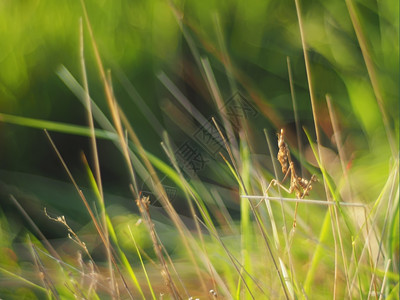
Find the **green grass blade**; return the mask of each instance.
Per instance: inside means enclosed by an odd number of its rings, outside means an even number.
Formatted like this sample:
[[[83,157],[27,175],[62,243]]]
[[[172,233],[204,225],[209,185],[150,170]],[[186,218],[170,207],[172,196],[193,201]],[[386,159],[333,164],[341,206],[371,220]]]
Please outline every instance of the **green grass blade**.
[[[135,239],[134,237],[131,229],[130,226],[128,226],[130,235],[134,244],[136,250],[141,264],[143,270],[151,293],[152,295],[153,300],[155,300],[157,299],[153,290],[151,282],[148,276],[148,274],[145,266],[141,255]]]
[[[105,208],[104,203],[101,198],[100,192],[97,185],[95,178],[88,164],[86,164],[86,169],[89,179],[91,185],[96,195],[97,202],[100,206],[102,212],[104,212],[106,219],[106,224],[108,231],[109,235],[116,246],[119,256],[123,264],[143,299],[146,299],[135,274],[125,254],[119,245],[118,239],[114,229],[114,227],[107,213]]]
[[[64,133],[90,137],[91,133],[90,128],[83,126],[76,125],[51,121],[37,119],[18,116],[0,113],[0,121],[7,123],[27,127],[41,129],[46,129],[49,131],[59,132]],[[104,130],[96,129],[95,134],[97,138],[108,139],[114,139],[116,136],[112,133]]]
[[[323,246],[324,242],[328,240],[330,233],[330,228],[331,220],[329,211],[327,211],[323,222],[318,241],[319,241],[314,253],[311,263],[310,269],[308,270],[304,284],[304,290],[307,296],[311,296],[310,291],[311,293],[311,287],[316,275],[317,269],[320,262],[325,254],[324,253],[325,250]]]
[[[108,215],[106,217],[109,234],[112,240],[116,246],[118,254],[131,279],[135,285],[143,299],[147,299],[146,298],[137,279],[136,275],[125,254],[119,245],[118,239],[114,229],[114,227]]]
[[[309,141],[310,146],[317,161],[319,167],[326,181],[329,190],[333,198],[337,205],[338,210],[343,218],[348,229],[351,235],[353,235],[352,230],[351,221],[347,214],[345,213],[340,205],[340,200],[338,197],[338,193],[336,192],[330,177],[321,162],[317,151],[314,144],[308,131],[304,128],[304,131]]]
[[[251,266],[250,255],[252,247],[252,231],[250,219],[250,206],[249,201],[244,200],[240,202],[241,212],[242,251],[243,266],[247,271],[251,273]],[[250,153],[245,140],[243,139],[240,144],[240,154],[242,165],[242,171],[241,177],[246,188],[241,190],[240,194],[245,194],[245,191],[250,191],[250,168],[251,164],[250,159]],[[252,281],[248,280],[249,289],[252,290],[253,288]],[[245,298],[247,299],[249,298],[249,294],[247,292]],[[247,278],[246,274],[243,278]]]
[[[22,277],[1,267],[0,266],[0,271],[4,273],[10,277],[14,278],[18,280],[27,285],[39,290],[42,292],[47,293],[47,290],[44,288]]]

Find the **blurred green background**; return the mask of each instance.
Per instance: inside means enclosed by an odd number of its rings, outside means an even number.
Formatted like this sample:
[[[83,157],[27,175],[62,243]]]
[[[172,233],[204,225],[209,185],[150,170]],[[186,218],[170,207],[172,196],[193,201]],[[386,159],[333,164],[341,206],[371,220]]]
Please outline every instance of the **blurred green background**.
[[[299,133],[304,149],[298,148],[287,62],[290,58],[299,120],[315,141],[314,124],[296,8],[293,0],[205,1],[143,0],[85,0],[86,7],[104,66],[111,74],[115,97],[146,150],[171,166],[160,144],[165,129],[176,148],[189,143],[197,145],[205,159],[205,165],[197,174],[202,184],[192,180],[193,187],[217,219],[220,207],[226,207],[232,217],[231,227],[249,217],[241,210],[238,184],[222,160],[214,157],[196,141],[196,134],[201,126],[194,116],[201,114],[206,120],[215,115],[221,123],[221,110],[216,105],[205,73],[211,69],[224,104],[239,92],[255,112],[247,121],[246,138],[235,136],[240,142],[249,141],[249,157],[243,157],[244,166],[250,162],[251,192],[262,194],[261,181],[266,182],[274,178],[270,155],[263,131],[264,127],[276,150],[276,132],[283,127],[288,132],[287,139],[297,170],[306,169],[322,177],[304,132]],[[106,257],[96,238],[95,230],[87,212],[69,180],[42,129],[30,126],[41,120],[87,127],[87,112],[70,87],[61,78],[68,70],[79,83],[83,83],[80,58],[80,23],[84,13],[79,0],[0,0],[0,254],[5,266],[19,265],[29,273],[32,265],[26,251],[26,231],[33,229],[10,199],[10,193],[15,197],[46,236],[69,259],[76,251],[74,243],[66,238],[68,230],[45,216],[43,208],[47,206],[50,216],[65,215],[70,226],[87,242],[95,260],[104,261]],[[359,202],[372,206],[388,199],[388,184],[397,176],[392,173],[398,156],[399,126],[399,0],[353,0],[357,19],[366,39],[365,44],[372,63],[387,119],[386,129],[345,0],[301,0],[305,36],[308,47],[322,146],[327,156],[325,164],[340,200]],[[98,148],[108,214],[130,255],[133,250],[131,240],[125,238],[126,224],[135,225],[139,217],[129,188],[130,180],[124,159],[117,148],[110,140],[98,139]],[[96,201],[80,154],[85,153],[91,162],[90,138],[61,132],[49,131],[77,182],[91,205]],[[111,121],[86,22],[83,21],[84,51],[91,98]],[[158,232],[172,254],[184,256],[171,223],[153,197],[151,211]],[[344,176],[339,161],[326,101],[327,93],[331,96],[347,160],[348,177]],[[298,214],[315,232],[315,241],[326,208],[301,205]],[[173,181],[159,173],[162,184],[169,188],[172,205],[182,215],[189,215],[183,193]],[[373,228],[384,232],[387,220],[390,224],[389,240],[397,235],[398,214],[385,207]],[[317,244],[309,243],[299,234],[303,246],[293,249],[300,255],[299,268],[303,271],[311,265],[311,256]],[[15,299],[20,296],[10,289],[9,283],[19,285],[14,279],[3,276],[0,280],[0,293]],[[147,232],[136,232],[141,246],[146,250],[153,248]],[[322,181],[313,185],[312,198],[325,199]],[[398,264],[398,238],[390,241],[394,264]],[[330,290],[330,276],[322,285],[316,284],[325,299]],[[347,199],[342,187],[350,183],[351,177],[355,198]],[[139,190],[150,193],[147,178],[138,177]],[[226,234],[232,240],[235,251],[243,251],[236,244],[244,236]],[[190,229],[194,228],[192,219],[181,217]],[[254,253],[267,257],[258,243]],[[335,268],[321,269],[321,279]],[[181,98],[186,98],[191,108],[185,109]],[[305,163],[300,168],[298,149]],[[178,90],[172,93],[167,89],[173,86]],[[224,269],[224,260],[218,257],[218,261]],[[228,279],[232,272],[224,271]],[[103,125],[95,122],[97,129]],[[312,176],[305,171],[305,178]]]
[[[294,117],[288,78],[287,57],[291,59],[299,115],[302,125],[313,129],[313,124],[303,55],[294,1],[178,1],[172,4],[167,1],[155,0],[148,1],[88,0],[86,6],[105,67],[111,70],[116,97],[146,149],[167,161],[160,145],[160,132],[153,127],[153,122],[130,97],[120,79],[123,75],[130,81],[156,118],[175,140],[178,145],[187,138],[182,130],[186,123],[179,116],[175,98],[158,79],[157,74],[164,72],[197,109],[207,118],[218,114],[198,64],[199,57],[208,57],[223,99],[227,101],[238,89],[260,112],[252,130],[262,132],[263,127],[273,134],[282,125],[293,129]],[[81,82],[79,50],[79,23],[83,15],[80,1],[22,0],[0,2],[0,113],[87,126],[86,110],[56,74],[62,64]],[[350,134],[356,149],[369,149],[373,137],[385,136],[382,121],[358,42],[344,1],[323,1],[313,0],[302,3],[303,18],[311,62],[318,107],[325,144],[330,143],[331,131],[325,101],[325,94],[331,94],[343,130]],[[391,126],[397,133],[398,123],[399,60],[398,29],[398,1],[368,1],[354,1],[378,77]],[[67,181],[66,176],[42,131],[0,121],[0,169],[4,171],[2,180],[8,183],[12,182],[9,172],[23,172]],[[111,142],[100,140],[99,149],[105,185],[114,193],[129,194],[127,186],[129,180],[119,153]],[[89,139],[61,133],[51,133],[66,161],[82,185],[87,185],[80,155],[81,151],[90,154]],[[103,89],[94,59],[86,25],[84,25],[85,55],[91,96],[104,113],[108,115]],[[224,54],[229,56],[236,88],[232,87],[226,74]],[[387,148],[381,155],[390,154]],[[194,48],[199,54],[193,55]]]

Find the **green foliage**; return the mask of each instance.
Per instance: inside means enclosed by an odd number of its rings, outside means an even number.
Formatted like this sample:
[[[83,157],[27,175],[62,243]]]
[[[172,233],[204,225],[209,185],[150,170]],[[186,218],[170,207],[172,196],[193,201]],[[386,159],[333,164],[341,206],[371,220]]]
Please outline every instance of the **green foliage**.
[[[351,298],[384,297],[398,300],[399,282],[399,155],[398,82],[399,46],[396,38],[399,34],[398,1],[304,1],[296,12],[297,1],[110,1],[33,1],[1,2],[0,7],[0,107],[0,196],[6,212],[0,216],[0,297],[9,299],[120,298],[166,298],[213,297],[214,290],[219,298],[256,299]],[[295,206],[291,187],[302,178],[284,180],[276,156],[276,134],[282,127],[287,133],[285,139],[297,174],[307,179],[315,172],[319,182],[312,182],[312,192]],[[55,155],[37,129],[47,129],[54,140],[69,176],[75,179],[74,186],[27,174],[32,173],[61,178]],[[28,224],[18,225],[8,216],[23,215]],[[10,194],[23,204],[16,212]],[[63,228],[62,233],[45,224],[44,220]],[[41,229],[50,241],[35,238]],[[261,203],[245,197],[260,194]],[[307,198],[320,200],[319,205],[307,203]],[[292,226],[295,208],[297,212],[297,227]],[[88,126],[88,110],[95,127]],[[289,81],[288,60],[294,76]],[[80,46],[80,19],[84,29]],[[109,78],[101,78],[100,74],[109,70]],[[43,213],[43,207],[49,208],[50,216]],[[267,146],[262,130],[272,145]],[[88,13],[88,20],[82,7],[83,2]]]

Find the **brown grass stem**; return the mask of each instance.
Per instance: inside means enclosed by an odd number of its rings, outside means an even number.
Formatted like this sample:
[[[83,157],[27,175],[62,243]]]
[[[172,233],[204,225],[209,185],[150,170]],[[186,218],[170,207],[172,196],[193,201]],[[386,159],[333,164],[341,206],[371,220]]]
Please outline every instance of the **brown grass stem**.
[[[164,282],[168,289],[171,295],[175,299],[182,299],[173,281],[167,265],[162,252],[162,246],[158,239],[155,231],[153,222],[151,221],[151,217],[149,211],[149,199],[145,197],[141,197],[136,200],[137,205],[148,230],[153,244],[153,248],[157,256],[162,268],[161,274],[164,280]]]
[[[96,138],[95,133],[94,123],[92,111],[92,102],[90,98],[89,88],[87,75],[86,68],[84,50],[84,37],[82,19],[80,19],[80,58],[82,77],[84,92],[85,90],[84,99],[86,104],[87,112],[87,118],[89,125],[91,133],[91,139],[90,137],[93,158],[94,172],[96,180],[96,184],[99,192],[100,202],[101,200],[102,206],[101,215],[103,224],[102,227],[107,244],[109,245],[110,241],[109,240],[108,228],[106,218],[103,189],[101,177],[100,165],[99,161]],[[109,273],[111,279],[110,284],[112,286],[116,286],[115,278],[112,266],[110,247],[106,247]],[[87,158],[83,155],[84,159]]]
[[[154,192],[156,193],[160,200],[160,202],[170,217],[178,231],[181,237],[183,243],[188,252],[196,271],[198,275],[199,280],[202,286],[205,291],[207,290],[206,286],[200,274],[199,268],[195,258],[188,239],[193,237],[191,235],[173,207],[164,188],[161,183],[157,174],[153,166],[149,160],[144,149],[139,140],[135,132],[124,113],[121,109],[118,109],[119,115],[123,123],[127,129],[127,132],[130,138],[138,150],[139,154],[143,161],[152,179]]]
[[[18,209],[25,218],[32,228],[40,238],[47,248],[50,253],[56,258],[60,260],[61,260],[61,258],[57,252],[47,239],[42,232],[29,215],[24,208],[20,205],[18,201],[13,195],[9,195],[10,198],[14,203]]]
[[[321,146],[321,140],[318,125],[319,127],[319,122],[316,105],[316,99],[313,86],[311,71],[311,67],[310,60],[308,54],[308,50],[302,18],[302,15],[299,0],[294,0],[295,4],[299,27],[300,35],[304,58],[305,63],[308,86],[310,97],[313,117],[316,136],[317,144],[317,149],[319,158],[321,163],[321,167],[325,166],[324,165],[324,159],[322,155]],[[337,247],[336,232],[334,222],[336,211],[333,207],[329,206],[330,208],[332,232],[333,237],[335,245],[335,250]],[[323,179],[325,192],[327,197],[327,201],[332,201],[324,173],[323,174]],[[335,277],[334,284],[336,288],[337,282],[337,277]],[[337,262],[335,259],[335,268],[337,268]],[[338,227],[337,230],[341,230]],[[334,298],[337,296],[334,294]]]
[[[343,173],[346,179],[348,179],[348,177],[344,159],[345,159],[344,152],[341,144],[341,140],[339,135],[340,133],[336,116],[331,103],[331,99],[329,95],[326,95],[326,100],[329,112],[331,122],[333,129],[334,135],[336,140],[336,144],[340,152],[339,156]],[[338,234],[339,239],[342,258],[343,262],[344,272],[348,294],[349,297],[351,297],[351,293],[349,276],[349,272],[347,262],[346,253],[344,250],[342,235],[342,231],[340,228],[340,226],[337,207],[335,207],[334,215],[335,215],[336,226]],[[337,269],[335,266],[335,275],[337,279]],[[351,189],[349,185],[349,193],[351,193]],[[336,257],[334,261],[337,261]]]
[[[121,146],[122,151],[128,167],[129,174],[131,178],[134,189],[135,196],[138,197],[138,191],[135,173],[134,172],[130,158],[128,145],[126,143],[124,132],[122,126],[121,121],[118,115],[118,110],[115,104],[115,99],[113,95],[112,88],[109,83],[98,48],[96,43],[91,25],[84,1],[85,0],[81,0],[81,4],[89,33],[96,61],[102,82],[103,82],[104,89],[107,101],[112,117],[116,131],[118,135]]]
[[[112,246],[108,243],[101,226],[98,222],[93,212],[82,191],[77,184],[69,169],[54,142],[49,134],[45,128],[45,133],[51,144],[65,171],[66,171],[69,178],[73,184],[85,206],[102,241],[105,248],[109,247],[112,252]],[[118,272],[120,276],[124,286],[127,292],[131,299],[133,299],[133,296],[130,291],[127,284],[117,263],[113,255],[111,255],[111,259],[114,266]],[[114,294],[115,290],[112,290],[113,295]]]
[[[258,227],[260,231],[267,248],[272,261],[279,278],[286,299],[290,299],[289,298],[283,278],[277,264],[276,260],[274,256],[267,236],[259,219],[254,206],[250,201],[250,207],[255,218]],[[226,150],[227,150],[236,173],[243,188],[243,192],[247,195],[248,193],[243,180],[239,172],[233,156],[228,143],[214,118],[212,118],[214,124],[223,140]],[[220,151],[220,154],[225,161],[227,162],[226,158],[225,158]]]
[[[42,282],[45,288],[50,292],[49,296],[50,298],[50,294],[52,294],[56,300],[60,300],[61,299],[59,294],[52,281],[51,278],[47,272],[45,267],[38,254],[36,250],[36,248],[34,244],[30,241],[30,245],[31,251],[38,273],[38,275]],[[29,241],[30,239],[28,235]]]

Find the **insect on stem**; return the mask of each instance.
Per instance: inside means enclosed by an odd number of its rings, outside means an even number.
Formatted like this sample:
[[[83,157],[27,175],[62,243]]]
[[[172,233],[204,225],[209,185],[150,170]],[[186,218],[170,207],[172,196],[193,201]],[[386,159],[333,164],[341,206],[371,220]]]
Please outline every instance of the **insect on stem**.
[[[297,175],[294,166],[294,164],[291,159],[289,148],[284,139],[285,133],[284,129],[282,129],[277,133],[278,139],[278,144],[279,150],[277,156],[277,158],[281,166],[284,177],[280,183],[278,180],[273,179],[266,190],[266,194],[272,185],[278,185],[290,194],[294,193],[298,199],[303,199],[304,197],[309,195],[309,193],[312,189],[312,183],[317,181],[317,177],[313,174],[309,180],[308,180]],[[296,226],[296,220],[298,205],[297,201],[294,214],[293,228],[297,227]],[[282,183],[290,176],[290,185],[288,190]]]

